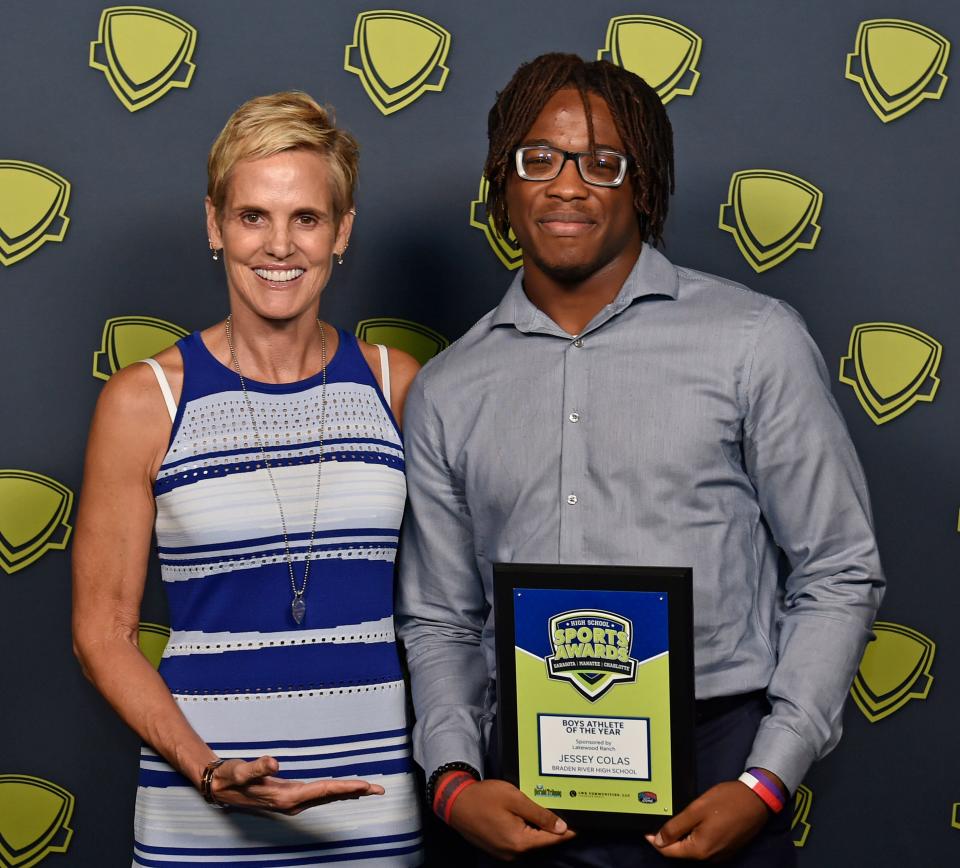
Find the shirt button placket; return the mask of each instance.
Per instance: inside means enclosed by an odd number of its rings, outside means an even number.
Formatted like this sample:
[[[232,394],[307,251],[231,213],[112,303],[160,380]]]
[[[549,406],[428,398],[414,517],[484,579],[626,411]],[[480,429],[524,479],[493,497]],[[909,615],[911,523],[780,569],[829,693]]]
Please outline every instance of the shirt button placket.
[[[583,505],[582,498],[586,495],[584,473],[586,465],[585,429],[582,424],[584,402],[586,398],[587,377],[586,356],[583,352],[585,341],[579,336],[567,343],[564,353],[563,408],[561,418],[561,485],[560,489],[562,501],[560,512],[558,555],[561,563],[574,563],[582,561],[584,530]]]

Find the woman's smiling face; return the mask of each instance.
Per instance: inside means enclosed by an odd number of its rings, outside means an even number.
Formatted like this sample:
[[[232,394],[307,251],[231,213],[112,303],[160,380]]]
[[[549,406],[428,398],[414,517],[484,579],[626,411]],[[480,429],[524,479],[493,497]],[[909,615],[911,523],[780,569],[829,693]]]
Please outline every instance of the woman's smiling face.
[[[223,207],[218,215],[207,200],[207,230],[214,247],[222,247],[231,305],[242,305],[266,319],[287,320],[315,310],[330,275],[334,255],[346,248],[354,216],[349,212],[337,219],[333,203],[333,192],[327,158],[311,150],[293,149],[260,159],[238,161],[230,175]]]

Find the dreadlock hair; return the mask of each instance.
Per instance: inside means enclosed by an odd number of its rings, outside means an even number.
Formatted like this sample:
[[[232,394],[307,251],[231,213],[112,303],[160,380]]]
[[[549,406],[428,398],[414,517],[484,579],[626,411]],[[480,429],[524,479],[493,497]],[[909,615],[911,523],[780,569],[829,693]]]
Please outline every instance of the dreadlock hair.
[[[643,242],[661,243],[670,194],[674,191],[674,174],[672,128],[662,103],[653,89],[639,76],[607,61],[586,62],[574,54],[548,53],[521,65],[497,99],[488,116],[489,148],[484,170],[488,183],[487,210],[497,231],[506,239],[510,227],[506,204],[506,185],[514,166],[514,152],[550,98],[560,89],[573,88],[579,92],[586,114],[590,151],[595,148],[593,123],[588,94],[596,94],[606,102],[629,158],[628,174],[632,183],[635,209]]]

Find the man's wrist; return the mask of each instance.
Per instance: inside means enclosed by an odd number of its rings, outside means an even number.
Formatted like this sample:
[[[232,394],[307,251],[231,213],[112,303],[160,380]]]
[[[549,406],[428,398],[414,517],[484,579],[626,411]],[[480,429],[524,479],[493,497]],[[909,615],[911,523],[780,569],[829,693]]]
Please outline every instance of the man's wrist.
[[[477,781],[481,779],[480,773],[471,764],[464,762],[457,761],[444,764],[435,769],[427,781],[426,792],[428,804],[433,805],[436,799],[438,788],[443,778],[453,772],[462,772],[467,774]]]
[[[780,813],[786,805],[790,795],[776,776],[764,769],[753,767],[746,770],[738,779],[742,783],[752,790],[767,806],[774,813]]]

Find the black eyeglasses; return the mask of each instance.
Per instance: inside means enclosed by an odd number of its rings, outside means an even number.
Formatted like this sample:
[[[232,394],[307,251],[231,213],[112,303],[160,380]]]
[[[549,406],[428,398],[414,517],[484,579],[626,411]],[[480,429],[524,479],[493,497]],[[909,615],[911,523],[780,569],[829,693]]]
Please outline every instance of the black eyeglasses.
[[[523,179],[530,181],[548,181],[558,177],[567,160],[574,160],[583,181],[589,184],[606,187],[616,187],[621,185],[625,177],[629,160],[627,156],[616,151],[605,149],[598,149],[592,152],[568,152],[560,149],[535,145],[518,147],[515,154],[517,174]]]

